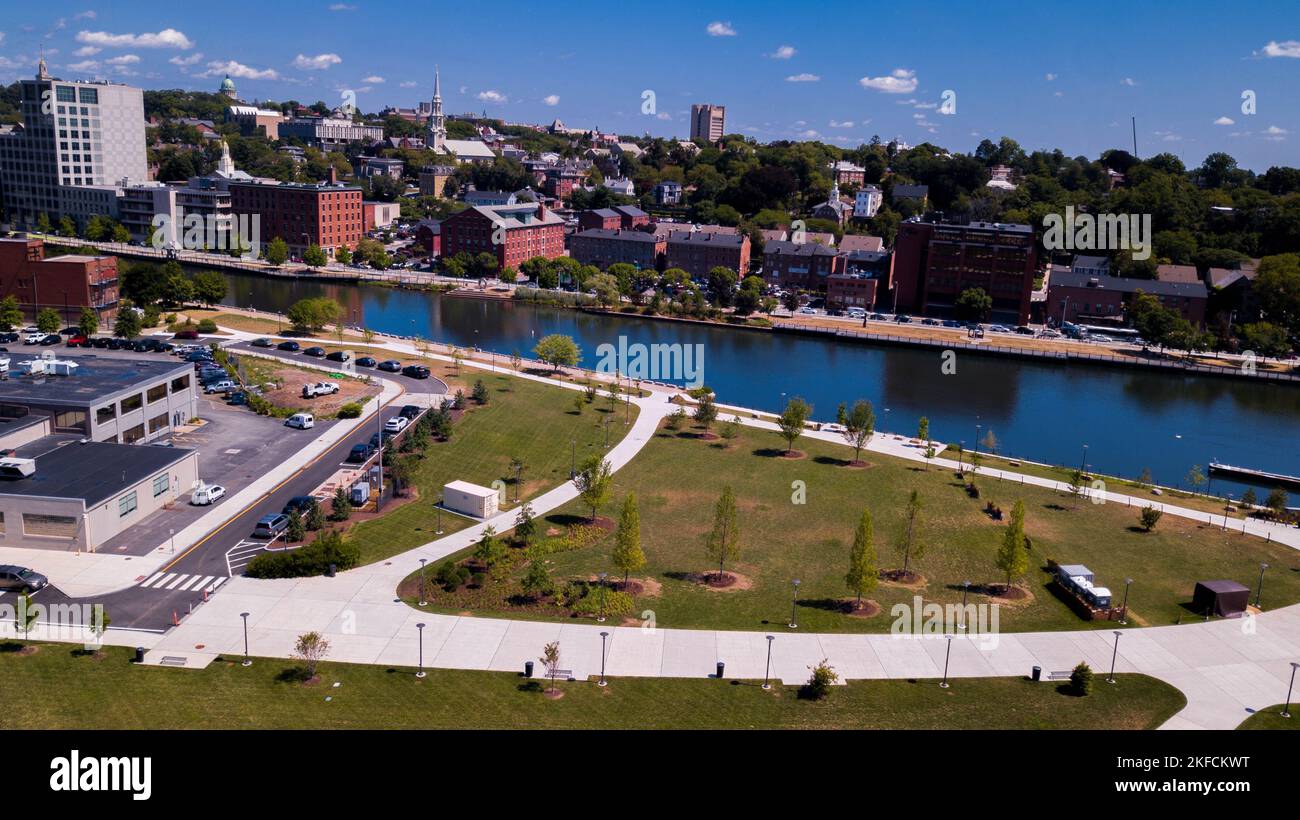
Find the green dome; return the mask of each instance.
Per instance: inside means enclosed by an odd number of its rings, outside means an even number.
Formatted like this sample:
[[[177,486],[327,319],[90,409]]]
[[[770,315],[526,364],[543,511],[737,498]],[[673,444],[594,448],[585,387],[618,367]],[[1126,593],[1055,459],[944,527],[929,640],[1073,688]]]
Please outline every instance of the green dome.
[[[235,85],[232,79],[227,74],[220,86],[220,90],[223,92],[231,91],[235,91]]]

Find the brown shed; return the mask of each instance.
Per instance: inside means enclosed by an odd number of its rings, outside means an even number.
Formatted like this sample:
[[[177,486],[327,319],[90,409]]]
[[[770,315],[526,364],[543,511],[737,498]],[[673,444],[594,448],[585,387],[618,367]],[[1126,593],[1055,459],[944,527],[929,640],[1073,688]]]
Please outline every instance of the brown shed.
[[[1224,617],[1238,617],[1246,611],[1249,600],[1249,588],[1237,582],[1229,580],[1199,581],[1194,588],[1193,607],[1197,613],[1210,613]]]

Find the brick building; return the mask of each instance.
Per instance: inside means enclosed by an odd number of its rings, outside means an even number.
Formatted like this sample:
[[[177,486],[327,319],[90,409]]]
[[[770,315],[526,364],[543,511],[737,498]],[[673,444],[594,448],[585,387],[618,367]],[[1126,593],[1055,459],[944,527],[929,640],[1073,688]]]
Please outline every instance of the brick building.
[[[765,244],[763,271],[765,280],[772,286],[787,289],[825,291],[827,278],[843,271],[844,257],[832,247],[816,242],[797,243],[786,241],[772,241]]]
[[[118,271],[116,258],[111,256],[64,255],[46,258],[42,239],[0,239],[0,298],[14,294],[27,316],[34,318],[39,309],[49,307],[58,311],[67,325],[76,324],[83,307],[90,307],[98,313],[103,321],[115,314],[118,303]]]
[[[1053,266],[1048,279],[1046,314],[1048,319],[1058,325],[1065,321],[1076,324],[1122,326],[1128,325],[1128,308],[1139,292],[1154,296],[1164,306],[1198,327],[1204,327],[1208,292],[1201,281],[1165,281],[1091,275]]]
[[[981,288],[993,298],[991,321],[1025,324],[1029,321],[1031,296],[1037,265],[1037,244],[1030,226],[998,223],[940,224],[910,220],[901,224],[895,243],[892,273],[894,307],[898,313],[916,313],[944,318],[953,316],[955,300],[967,288]]]
[[[568,199],[574,189],[581,185],[586,176],[585,172],[572,167],[563,166],[546,169],[543,190],[547,195],[563,200]]]
[[[659,269],[667,248],[667,239],[645,231],[633,230],[596,228],[582,231],[570,237],[570,256],[582,264],[589,264],[605,269],[616,263],[625,263],[634,265],[641,269]]]
[[[716,233],[700,231],[690,232],[669,232],[666,244],[666,268],[680,268],[688,272],[693,278],[703,280],[713,267],[726,267],[736,272],[741,280],[748,273],[750,258],[750,241],[748,235]]]
[[[579,212],[577,216],[579,228],[583,230],[594,229],[616,230],[621,229],[630,230],[651,224],[649,214],[634,206],[622,205],[607,208],[583,211]]]
[[[278,236],[284,240],[293,254],[299,256],[312,244],[318,245],[332,258],[339,247],[354,248],[364,235],[364,212],[361,188],[337,183],[331,170],[331,182],[315,184],[286,183],[268,184],[255,182],[230,184],[231,207],[234,214],[260,214],[263,246]]]
[[[507,267],[518,268],[520,263],[532,257],[556,258],[565,255],[564,221],[540,204],[520,203],[515,205],[477,206],[468,208],[443,220],[440,227],[442,252],[445,257],[453,257],[463,251],[476,255],[482,252],[495,253],[501,270]]]

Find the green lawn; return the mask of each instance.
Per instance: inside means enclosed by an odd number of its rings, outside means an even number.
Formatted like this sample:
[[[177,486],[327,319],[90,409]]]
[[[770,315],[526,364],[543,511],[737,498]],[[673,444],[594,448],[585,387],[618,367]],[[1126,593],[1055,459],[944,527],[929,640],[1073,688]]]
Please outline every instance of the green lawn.
[[[1020,678],[958,679],[945,691],[934,681],[857,681],[837,688],[821,703],[801,700],[792,686],[763,691],[758,684],[698,679],[614,679],[603,689],[590,682],[559,683],[565,696],[554,701],[513,673],[431,669],[422,681],[405,668],[336,664],[322,664],[319,682],[308,687],[296,681],[291,661],[259,658],[247,669],[234,660],[219,659],[202,671],[134,666],[127,649],[109,648],[97,659],[67,645],[43,644],[33,656],[17,654],[18,643],[0,644],[0,701],[15,706],[0,711],[0,729],[52,729],[527,728],[778,728],[811,729],[860,728],[895,729],[1149,729],[1158,726],[1186,704],[1178,690],[1144,675],[1121,675],[1116,686],[1096,686],[1092,695],[1081,699],[1059,692],[1057,684],[1029,682]]]
[[[1282,718],[1283,705],[1279,704],[1259,710],[1237,727],[1241,730],[1295,730],[1300,729],[1300,704],[1292,703],[1290,707],[1291,718]]]
[[[1138,509],[1112,503],[1099,505],[1034,486],[979,479],[984,498],[971,500],[951,472],[869,453],[869,469],[842,467],[851,450],[807,439],[796,444],[807,456],[794,461],[777,455],[784,446],[776,434],[747,428],[729,447],[662,430],[615,479],[614,500],[602,513],[614,517],[625,493],[635,491],[639,502],[642,542],[649,564],[633,576],[658,582],[661,594],[637,597],[632,611],[653,610],[658,625],[673,628],[763,629],[789,621],[793,579],[799,578],[798,615],[799,628],[820,632],[883,632],[891,629],[890,607],[922,595],[926,602],[960,603],[965,579],[976,585],[1001,581],[994,559],[1005,527],[982,512],[989,499],[1008,513],[1016,498],[1024,500],[1032,566],[1024,581],[1033,599],[1001,606],[1000,629],[1007,631],[1113,628],[1114,623],[1082,621],[1048,586],[1047,559],[1090,566],[1100,583],[1122,597],[1126,575],[1136,579],[1129,600],[1132,625],[1166,625],[1199,618],[1188,609],[1195,581],[1225,578],[1254,586],[1261,560],[1273,565],[1265,581],[1265,606],[1275,607],[1300,601],[1300,553],[1261,540],[1166,515],[1151,534],[1136,530]],[[922,591],[882,583],[872,596],[885,610],[872,619],[844,615],[839,603],[849,596],[843,581],[857,518],[865,507],[873,511],[879,569],[899,568],[902,559],[893,546],[902,528],[904,501],[914,487],[923,499],[921,541],[927,550],[912,566],[927,579]],[[753,583],[747,590],[710,590],[684,576],[711,568],[702,543],[723,485],[735,489],[741,532],[741,557],[727,566]],[[614,539],[608,535],[590,547],[550,555],[547,562],[555,580],[590,577],[601,570],[618,576],[609,558]],[[465,606],[464,593],[432,592],[433,606],[529,618],[529,614],[509,602],[526,567],[521,561],[501,587],[496,606]],[[588,514],[576,502],[555,512],[561,517]],[[806,504],[792,503],[797,481],[806,486]],[[989,600],[972,593],[974,604]]]
[[[457,478],[488,487],[496,480],[507,481],[510,503],[505,508],[515,506],[513,476],[509,469],[512,457],[518,457],[525,463],[521,499],[532,498],[568,480],[575,451],[578,463],[589,454],[604,452],[607,433],[601,421],[609,416],[608,440],[611,448],[627,433],[624,408],[612,414],[603,396],[576,415],[572,405],[577,392],[511,376],[466,370],[464,381],[482,379],[491,396],[485,406],[475,406],[456,424],[450,441],[430,445],[414,476],[418,499],[397,508],[379,518],[357,524],[348,535],[362,547],[362,564],[378,561],[433,540],[437,524],[435,505],[445,484]],[[441,517],[443,531],[450,533],[468,526],[474,522],[444,512]],[[635,422],[638,406],[631,406],[631,420]]]

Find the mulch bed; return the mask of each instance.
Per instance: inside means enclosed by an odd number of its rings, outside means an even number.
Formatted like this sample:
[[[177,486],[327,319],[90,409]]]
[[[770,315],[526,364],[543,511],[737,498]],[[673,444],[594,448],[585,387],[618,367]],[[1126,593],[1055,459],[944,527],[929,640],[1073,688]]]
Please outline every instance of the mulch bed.
[[[797,460],[805,458],[806,454],[802,451],[798,450],[788,450],[780,453],[780,457],[791,460]]]
[[[720,439],[721,435],[711,432],[703,432],[695,434],[699,440],[706,441],[715,441]]]
[[[923,588],[929,584],[924,575],[912,571],[894,570],[883,570],[880,574],[881,581],[887,585],[916,589]]]
[[[866,600],[862,601],[861,606],[857,606],[856,599],[849,599],[844,602],[844,613],[850,617],[865,618],[863,619],[874,617],[882,612],[882,607],[874,600]]]
[[[874,467],[873,463],[862,460],[852,460],[845,463],[843,466],[847,468],[856,469],[866,469]]]

